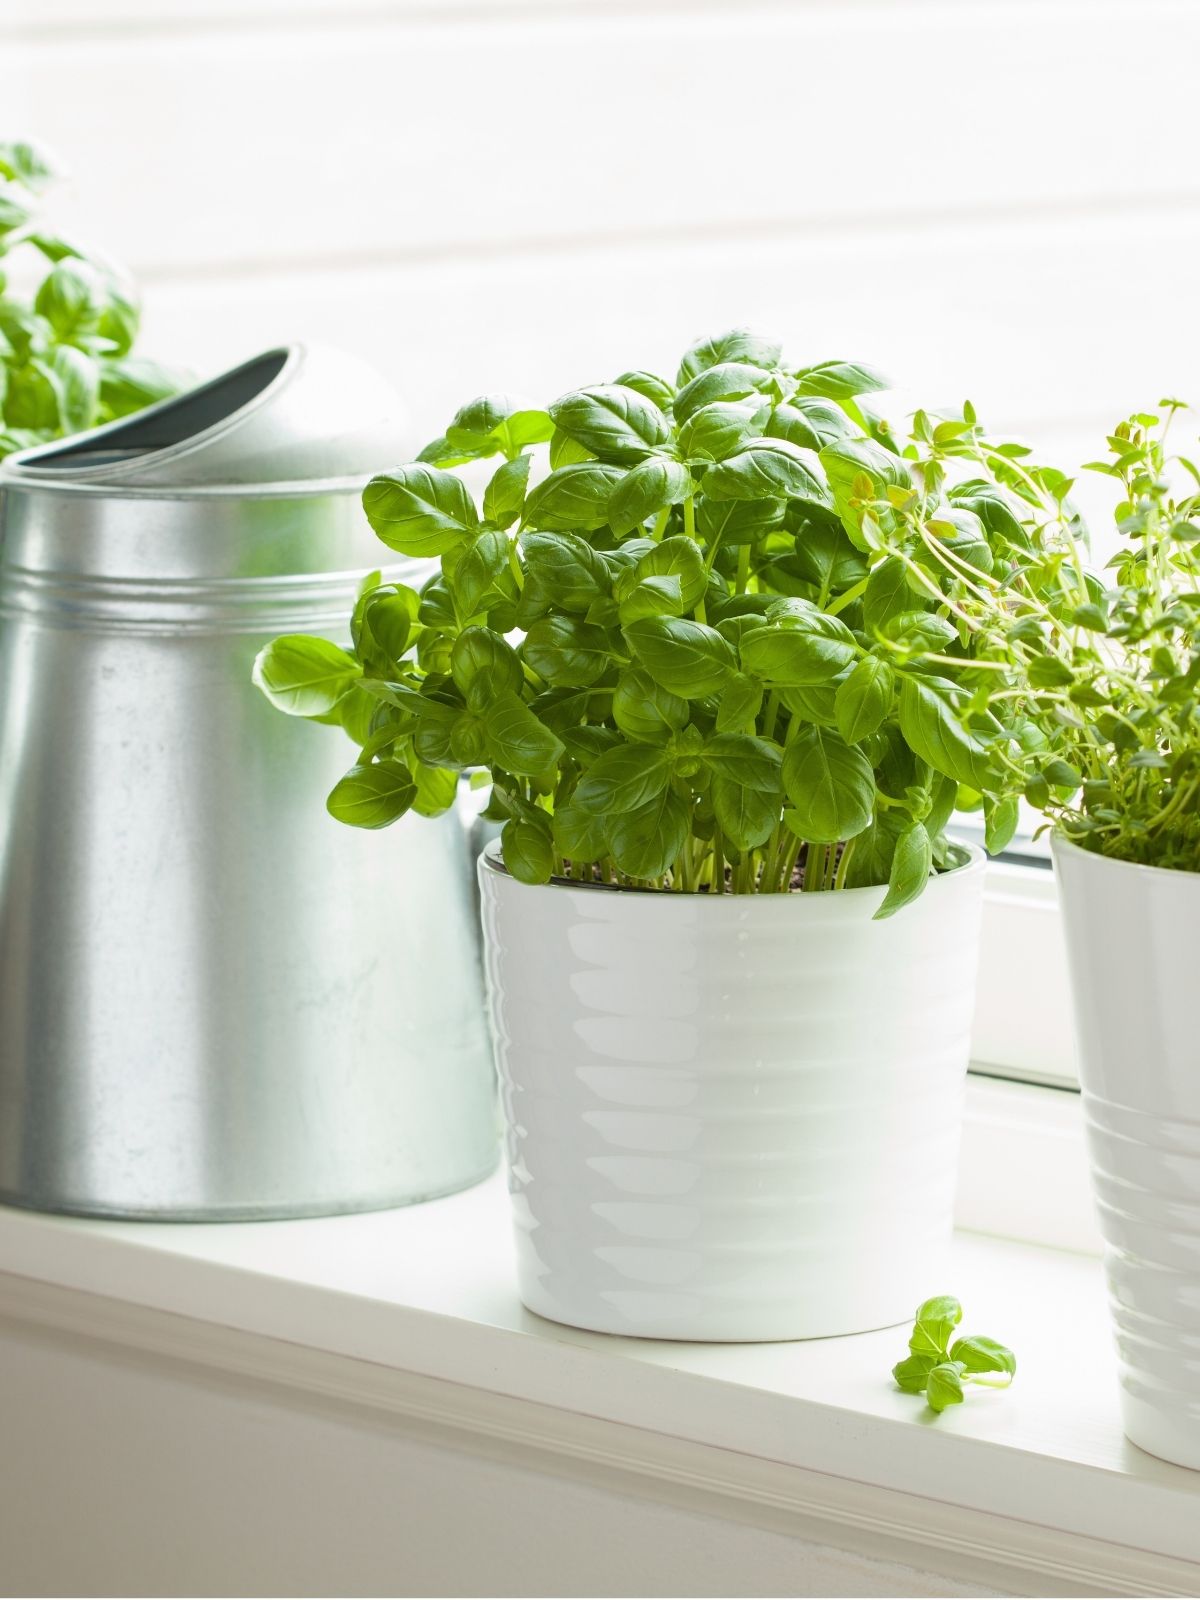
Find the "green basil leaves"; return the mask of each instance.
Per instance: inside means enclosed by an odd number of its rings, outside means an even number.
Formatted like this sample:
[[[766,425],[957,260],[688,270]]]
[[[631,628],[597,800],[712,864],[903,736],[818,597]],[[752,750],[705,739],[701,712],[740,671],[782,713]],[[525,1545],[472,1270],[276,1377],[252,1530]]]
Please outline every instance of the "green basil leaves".
[[[877,918],[895,916],[956,860],[944,834],[958,798],[983,807],[989,847],[1008,843],[1020,792],[1040,783],[1050,795],[1085,770],[1029,736],[1033,718],[1014,650],[1038,657],[1027,680],[1059,710],[1070,688],[1042,612],[1005,613],[1021,584],[1063,582],[1062,562],[1044,546],[1046,523],[1010,481],[1030,471],[983,434],[970,408],[951,420],[918,413],[904,444],[861,401],[883,382],[870,367],[837,361],[790,367],[777,341],[737,328],[697,342],[683,355],[674,382],[641,368],[564,394],[541,409],[496,392],[465,403],[415,461],[372,479],[363,496],[369,522],[388,549],[436,564],[418,594],[382,569],[364,583],[349,623],[350,645],[286,636],[260,653],[254,679],[278,710],[342,727],[359,756],[328,802],[339,819],[366,828],[448,807],[456,773],[487,771],[507,869],[528,884],[557,879],[718,894],[870,890]],[[65,270],[45,293],[56,327],[80,327],[98,314],[88,274]],[[1092,587],[1069,596],[1082,633],[1104,616],[1105,593]],[[43,403],[33,380],[20,403],[33,415]],[[82,412],[96,397],[77,381],[72,402]],[[995,594],[997,620],[981,602]]]
[[[940,1413],[950,1405],[963,1403],[968,1384],[1000,1388],[1007,1387],[1015,1376],[1016,1360],[1011,1350],[984,1335],[954,1340],[953,1335],[962,1318],[962,1307],[953,1296],[939,1296],[925,1302],[918,1310],[909,1343],[909,1355],[893,1368],[892,1376],[900,1390],[914,1395],[925,1394],[930,1409]]]

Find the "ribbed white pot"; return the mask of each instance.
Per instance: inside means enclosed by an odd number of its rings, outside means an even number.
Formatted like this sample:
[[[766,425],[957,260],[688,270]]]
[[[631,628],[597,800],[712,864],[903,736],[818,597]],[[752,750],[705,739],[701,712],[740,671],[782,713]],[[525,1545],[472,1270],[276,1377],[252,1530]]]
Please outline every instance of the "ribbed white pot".
[[[1200,874],[1136,866],[1094,855],[1056,836],[1052,845],[1061,892],[1079,1038],[1084,1109],[1118,1345],[1123,1421],[1128,1438],[1151,1454],[1200,1470],[1200,1008],[1197,997],[1200,920]]]
[[[561,1322],[611,1333],[689,1340],[780,1340],[850,1333],[905,1321],[923,1298],[946,1289],[938,1258],[950,1235],[978,948],[983,856],[934,880],[920,900],[885,922],[871,921],[883,889],[768,896],[714,896],[565,885],[524,886],[505,873],[496,844],[479,858],[489,995],[505,1111],[521,1298],[532,1311]]]

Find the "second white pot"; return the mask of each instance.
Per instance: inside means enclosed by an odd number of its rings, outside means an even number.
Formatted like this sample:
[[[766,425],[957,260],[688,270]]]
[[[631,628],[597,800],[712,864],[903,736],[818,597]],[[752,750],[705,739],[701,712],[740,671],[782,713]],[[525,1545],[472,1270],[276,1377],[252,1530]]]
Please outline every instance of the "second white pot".
[[[982,853],[933,881],[919,901],[885,922],[871,919],[885,891],[717,897],[565,885],[524,886],[508,875],[494,844],[480,858],[489,995],[505,1110],[521,1298],[530,1309],[554,1320],[605,1332],[686,1340],[781,1340],[849,1333],[905,1321],[924,1297],[946,1290],[939,1261],[951,1231],[963,1094],[974,996],[983,870]]]
[[[1200,874],[1135,865],[1088,852],[1056,836],[1052,844],[1062,901],[1080,1045],[1081,1075],[1095,1198],[1106,1246],[1106,1265],[1118,1346],[1122,1412],[1126,1434],[1137,1446],[1174,1463],[1200,1470],[1200,1027],[1197,1023],[1197,933],[1200,928]]]

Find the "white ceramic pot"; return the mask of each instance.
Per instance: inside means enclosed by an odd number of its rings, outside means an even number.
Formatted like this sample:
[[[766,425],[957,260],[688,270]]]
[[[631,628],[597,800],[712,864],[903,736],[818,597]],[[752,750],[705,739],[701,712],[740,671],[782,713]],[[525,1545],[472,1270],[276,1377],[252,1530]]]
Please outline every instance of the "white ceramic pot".
[[[1200,874],[1143,867],[1095,855],[1056,837],[1053,846],[1062,900],[1080,1046],[1081,1074],[1095,1195],[1106,1246],[1106,1263],[1117,1336],[1123,1421],[1129,1439],[1152,1454],[1200,1470],[1200,1015],[1197,998],[1200,916]]]
[[[950,1235],[981,910],[983,855],[933,881],[919,901],[887,921],[870,920],[885,891],[722,897],[554,884],[530,888],[507,875],[495,843],[479,858],[489,995],[506,1118],[521,1298],[530,1309],[554,1320],[605,1332],[689,1340],[779,1340],[847,1333],[904,1322],[923,1298],[946,1289],[937,1260]]]

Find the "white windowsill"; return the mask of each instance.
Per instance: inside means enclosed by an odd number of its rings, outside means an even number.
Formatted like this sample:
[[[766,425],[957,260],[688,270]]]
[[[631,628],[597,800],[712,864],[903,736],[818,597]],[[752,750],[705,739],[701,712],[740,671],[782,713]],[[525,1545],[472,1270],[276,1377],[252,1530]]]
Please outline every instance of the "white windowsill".
[[[957,1293],[966,1306],[965,1327],[1009,1342],[1019,1355],[1018,1378],[1010,1392],[978,1392],[939,1419],[890,1384],[889,1368],[904,1352],[906,1329],[790,1345],[694,1346],[610,1338],[561,1328],[523,1311],[514,1292],[506,1194],[499,1176],[465,1194],[391,1213],[280,1224],[163,1226],[82,1221],[0,1210],[0,1316],[227,1371],[407,1419],[436,1419],[473,1447],[534,1450],[564,1471],[617,1473],[636,1493],[706,1495],[709,1509],[750,1520],[805,1518],[857,1547],[881,1541],[920,1564],[920,1551],[975,1560],[985,1581],[1025,1593],[1196,1593],[1200,1588],[1200,1476],[1157,1461],[1123,1440],[1118,1416],[1115,1371],[1100,1264],[1095,1258],[962,1233],[949,1279],[927,1289]]]

